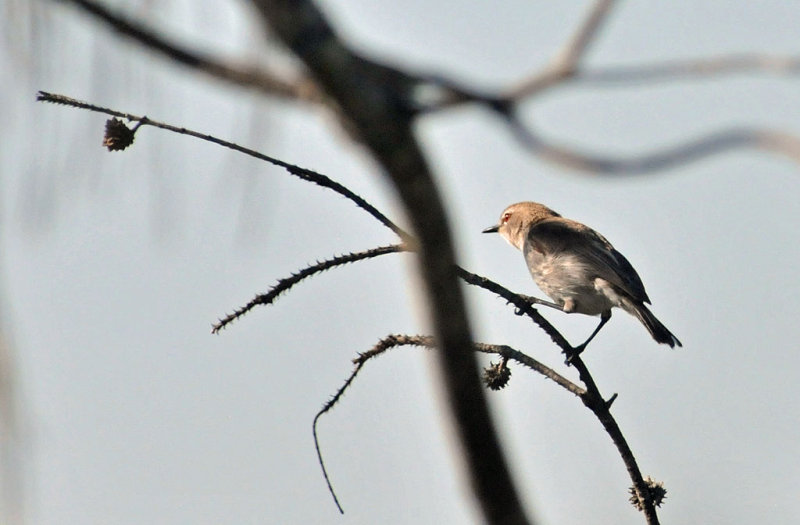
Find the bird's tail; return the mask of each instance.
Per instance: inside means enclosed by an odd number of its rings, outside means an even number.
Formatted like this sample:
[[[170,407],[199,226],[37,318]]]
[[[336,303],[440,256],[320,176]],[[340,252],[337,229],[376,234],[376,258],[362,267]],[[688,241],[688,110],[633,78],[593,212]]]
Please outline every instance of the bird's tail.
[[[639,319],[641,323],[645,326],[655,341],[662,344],[666,344],[672,347],[676,346],[682,347],[681,341],[669,331],[654,315],[643,303],[635,303],[631,304],[627,304],[625,309]]]

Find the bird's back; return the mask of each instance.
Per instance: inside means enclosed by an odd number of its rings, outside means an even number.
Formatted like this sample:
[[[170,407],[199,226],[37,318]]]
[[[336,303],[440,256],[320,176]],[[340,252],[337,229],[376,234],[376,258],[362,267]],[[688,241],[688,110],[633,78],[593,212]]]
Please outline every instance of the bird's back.
[[[627,259],[611,245],[609,241],[592,229],[576,221],[555,217],[531,226],[523,248],[523,252],[534,279],[543,291],[553,297],[538,281],[543,278],[543,272],[549,273],[549,277],[558,277],[557,282],[579,281],[592,283],[597,276],[605,280],[636,301],[649,303],[649,299],[639,276]]]

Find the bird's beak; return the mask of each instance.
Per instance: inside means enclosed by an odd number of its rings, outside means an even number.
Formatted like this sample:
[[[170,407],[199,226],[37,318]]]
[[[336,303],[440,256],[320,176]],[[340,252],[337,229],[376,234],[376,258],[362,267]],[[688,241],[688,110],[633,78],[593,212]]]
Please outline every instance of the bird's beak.
[[[499,229],[499,225],[495,225],[495,226],[490,227],[483,230],[482,233],[497,233]]]

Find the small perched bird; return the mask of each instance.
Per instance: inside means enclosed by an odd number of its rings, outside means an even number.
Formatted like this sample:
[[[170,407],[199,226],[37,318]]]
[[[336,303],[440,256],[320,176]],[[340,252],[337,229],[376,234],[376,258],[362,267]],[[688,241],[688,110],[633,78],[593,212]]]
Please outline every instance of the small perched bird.
[[[485,229],[483,233],[498,233],[511,244],[522,251],[531,274],[538,287],[556,303],[550,305],[569,313],[575,312],[601,316],[600,323],[586,341],[575,350],[580,353],[610,319],[612,307],[619,307],[636,317],[647,329],[655,341],[674,347],[683,345],[652,313],[644,304],[650,302],[640,277],[625,257],[621,254],[599,233],[579,222],[565,218],[542,204],[531,202],[519,202],[508,207],[503,211],[498,225]]]

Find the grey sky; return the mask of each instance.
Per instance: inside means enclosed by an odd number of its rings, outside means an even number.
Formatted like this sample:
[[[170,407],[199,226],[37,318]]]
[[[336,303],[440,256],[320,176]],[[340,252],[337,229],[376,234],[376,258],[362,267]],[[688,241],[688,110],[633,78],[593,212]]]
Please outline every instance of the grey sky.
[[[9,0],[1,9],[33,24],[5,25],[0,64],[3,127],[0,154],[2,326],[13,343],[19,399],[26,515],[33,524],[242,523],[463,523],[477,520],[443,417],[429,352],[402,347],[369,364],[337,408],[319,425],[323,449],[346,514],[338,516],[319,471],[311,437],[312,416],[351,371],[350,359],[388,334],[425,332],[416,308],[408,255],[392,255],[313,277],[268,308],[258,308],[216,337],[210,323],[313,260],[394,242],[393,235],[347,201],[272,167],[188,138],[146,128],[129,151],[110,154],[100,147],[104,116],[33,102],[37,89],[57,92],[227,138],[296,164],[318,170],[345,184],[402,223],[394,197],[372,162],[337,130],[330,117],[309,109],[282,106],[169,64],[115,37],[59,3],[37,3],[33,17],[22,2]],[[655,344],[635,319],[618,312],[584,355],[603,393],[619,395],[613,410],[645,474],[664,481],[669,496],[659,514],[663,523],[796,523],[800,416],[795,399],[800,378],[798,273],[799,164],[763,151],[741,150],[654,175],[604,180],[545,163],[523,150],[501,121],[479,108],[463,108],[427,118],[418,129],[444,189],[463,265],[520,292],[539,295],[518,252],[496,237],[479,234],[511,201],[537,200],[602,232],[635,265],[653,302],[653,311],[685,344],[675,351]],[[323,3],[351,44],[408,66],[441,71],[487,88],[503,87],[546,63],[578,23],[587,4],[581,2],[381,2],[361,1]],[[800,133],[797,78],[760,74],[623,87],[575,86],[541,97],[525,108],[526,120],[551,139],[607,154],[634,154],[732,126],[751,125]],[[579,401],[533,373],[514,366],[510,387],[489,395],[521,492],[543,524],[638,524],[645,520],[626,503],[629,480],[608,436]],[[787,2],[622,2],[588,56],[588,66],[625,65],[744,52],[799,55],[800,6]],[[258,29],[244,3],[178,2],[139,2],[133,12],[187,40],[253,58]],[[509,344],[574,377],[545,335],[487,292],[467,290],[476,335],[481,341]],[[544,312],[574,342],[592,331],[597,319]]]

